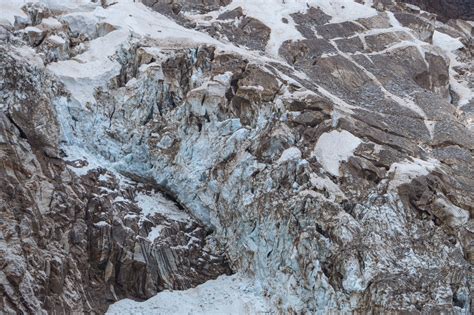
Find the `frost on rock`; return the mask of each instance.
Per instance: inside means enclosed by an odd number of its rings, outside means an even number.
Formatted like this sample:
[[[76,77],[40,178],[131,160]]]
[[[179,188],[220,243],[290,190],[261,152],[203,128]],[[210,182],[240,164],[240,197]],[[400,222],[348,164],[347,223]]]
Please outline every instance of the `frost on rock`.
[[[362,141],[349,132],[344,130],[340,131],[335,130],[328,133],[325,133],[321,135],[316,144],[313,154],[323,166],[326,171],[335,176],[340,176],[339,168],[341,163],[348,160],[353,154],[353,153]]]

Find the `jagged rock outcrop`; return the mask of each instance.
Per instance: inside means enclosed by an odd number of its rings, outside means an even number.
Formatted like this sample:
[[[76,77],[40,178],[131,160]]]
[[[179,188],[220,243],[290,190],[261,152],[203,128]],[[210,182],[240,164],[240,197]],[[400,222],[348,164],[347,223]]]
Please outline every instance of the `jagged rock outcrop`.
[[[131,179],[92,165],[82,159],[63,161],[59,143],[59,126],[52,100],[68,95],[61,85],[45,72],[40,60],[34,65],[18,55],[33,52],[27,49],[21,50],[7,43],[0,47],[1,95],[2,103],[0,135],[0,152],[2,159],[0,174],[1,191],[0,286],[0,307],[5,314],[23,313],[28,314],[76,312],[104,313],[108,304],[125,297],[141,300],[146,299],[165,289],[187,289],[231,271],[223,254],[218,251],[218,244],[207,227],[185,212],[181,205],[162,195],[160,188],[153,180],[136,177]]]
[[[472,310],[472,288],[474,187],[472,109],[472,23],[459,20],[441,24],[434,15],[394,1],[374,1],[374,8],[350,1],[307,3],[273,1],[264,13],[257,2],[210,1],[134,2],[120,1],[103,6],[91,3],[70,8],[37,5],[41,10],[24,9],[25,17],[2,29],[2,122],[2,151],[5,157],[2,196],[5,200],[2,265],[3,306],[10,311],[104,311],[107,304],[124,297],[145,299],[164,289],[186,289],[222,274],[240,271],[261,285],[260,297],[267,296],[273,313],[389,312],[469,314]]]

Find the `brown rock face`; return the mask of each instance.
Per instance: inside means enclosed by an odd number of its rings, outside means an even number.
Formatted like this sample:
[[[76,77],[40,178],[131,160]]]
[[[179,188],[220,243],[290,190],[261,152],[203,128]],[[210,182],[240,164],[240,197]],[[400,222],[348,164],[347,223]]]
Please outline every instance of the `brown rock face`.
[[[269,27],[257,19],[244,15],[241,8],[239,7],[231,11],[227,11],[223,13],[217,18],[218,22],[214,22],[211,26],[199,27],[197,28],[207,32],[212,36],[220,39],[224,38],[235,44],[258,50],[264,50],[270,37],[271,31]],[[236,24],[235,21],[239,21]]]
[[[429,12],[436,13],[441,19],[445,21],[449,19],[453,19],[474,20],[474,3],[469,0],[403,0],[400,2],[405,2],[419,6],[420,8]]]

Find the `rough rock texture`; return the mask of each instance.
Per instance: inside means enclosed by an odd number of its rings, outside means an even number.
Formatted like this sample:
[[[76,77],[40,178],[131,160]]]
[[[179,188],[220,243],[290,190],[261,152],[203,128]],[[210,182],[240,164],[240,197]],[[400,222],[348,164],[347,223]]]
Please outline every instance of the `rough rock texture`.
[[[2,64],[1,99],[2,121],[2,230],[1,281],[3,309],[14,312],[105,310],[108,304],[123,297],[145,299],[166,288],[185,289],[230,271],[241,272],[260,284],[274,312],[284,314],[343,312],[368,313],[405,312],[419,314],[444,313],[469,314],[472,310],[474,172],[472,23],[460,20],[441,23],[431,14],[391,1],[374,1],[374,8],[353,2],[338,0],[334,6],[325,1],[300,5],[292,1],[272,1],[268,17],[252,10],[260,3],[211,1],[210,7],[200,1],[142,2],[121,1],[102,6],[92,3],[61,9],[37,5],[42,10],[25,10],[25,17],[0,29]]]
[[[442,20],[455,19],[474,20],[474,2],[467,0],[406,0],[402,1],[405,2],[416,5],[425,10],[431,12],[435,13],[440,16]]]
[[[108,304],[122,298],[146,299],[165,289],[187,289],[231,271],[224,257],[214,249],[217,245],[208,228],[185,212],[182,206],[162,196],[158,185],[152,179],[128,178],[99,167],[89,166],[87,161],[79,158],[69,161],[62,161],[59,146],[59,127],[51,100],[66,95],[61,85],[52,79],[39,64],[31,64],[17,55],[22,52],[5,42],[0,48],[0,60],[2,110],[0,114],[0,154],[1,158],[0,181],[1,218],[0,225],[0,309],[7,314],[22,313],[26,314],[84,312],[105,312]]]

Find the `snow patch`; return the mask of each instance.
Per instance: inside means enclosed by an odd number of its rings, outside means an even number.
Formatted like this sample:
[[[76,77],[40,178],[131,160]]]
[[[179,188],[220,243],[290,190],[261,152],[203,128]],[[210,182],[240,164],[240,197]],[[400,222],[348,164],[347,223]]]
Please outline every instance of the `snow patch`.
[[[12,47],[12,51],[11,52],[15,54],[17,57],[22,59],[26,63],[39,68],[43,68],[44,64],[42,60],[38,55],[33,48],[26,46],[22,46],[20,47]]]
[[[148,216],[152,215],[156,213],[160,214],[170,219],[177,221],[184,222],[188,222],[190,219],[190,217],[176,206],[176,204],[170,200],[166,199],[161,193],[154,193],[150,195],[143,194],[139,194],[135,197],[137,205],[141,208],[143,216]]]
[[[167,226],[162,225],[158,225],[154,227],[153,227],[148,234],[147,239],[151,241],[152,242],[157,238],[161,236],[161,231]]]
[[[290,147],[282,152],[281,157],[277,160],[277,164],[280,164],[287,161],[292,160],[297,160],[301,159],[302,155],[301,151],[298,148],[294,147]]]
[[[460,40],[456,38],[454,38],[444,33],[438,31],[434,31],[432,39],[432,44],[441,48],[446,51],[453,51],[458,49],[464,47],[464,46]]]
[[[461,226],[469,221],[470,215],[468,211],[456,206],[449,201],[445,196],[440,196],[433,203],[437,208],[434,213],[439,217],[444,218],[451,227],[457,227]]]
[[[58,46],[61,46],[66,44],[66,41],[61,37],[57,35],[53,35],[49,37],[48,38],[47,40],[51,43]]]
[[[335,176],[339,176],[340,174],[339,169],[341,162],[346,161],[352,156],[354,151],[362,142],[359,138],[353,135],[349,132],[345,130],[340,131],[335,130],[322,134],[316,144],[313,154],[322,165],[326,171]]]
[[[242,8],[245,15],[250,16],[257,19],[270,28],[271,30],[270,38],[266,47],[267,53],[273,57],[278,58],[278,51],[281,45],[284,41],[292,39],[293,40],[303,39],[302,35],[296,28],[293,21],[289,15],[295,12],[301,11],[306,9],[305,1],[300,1],[290,0],[286,1],[274,0],[255,0],[251,1],[245,0],[234,0],[231,4],[220,10],[223,11],[232,10],[238,7]],[[286,24],[282,21],[283,17],[287,19],[288,23]]]
[[[39,24],[47,28],[52,29],[57,29],[62,27],[62,24],[55,18],[50,17],[48,18],[42,19],[41,24]]]
[[[357,3],[352,0],[316,0],[312,1],[308,1],[309,6],[319,7],[328,15],[332,16],[331,23],[339,23],[347,21],[353,21],[362,18],[368,18],[377,15],[377,11],[369,5],[365,5]],[[306,2],[305,0],[300,2]]]
[[[130,201],[121,196],[116,196],[118,197],[115,197],[113,201],[114,203],[119,202],[128,202]]]
[[[110,225],[110,224],[105,221],[101,221],[94,223],[94,226],[99,227],[111,226]]]
[[[94,38],[97,31],[97,25],[100,20],[96,17],[94,15],[80,12],[76,12],[78,13],[73,13],[62,16],[60,19],[68,25],[69,29],[75,36],[79,36],[81,34],[85,35],[90,39]]]
[[[434,45],[439,47],[443,51],[450,62],[449,65],[449,81],[451,89],[459,96],[459,100],[458,105],[461,107],[469,103],[474,96],[474,91],[469,87],[469,83],[461,80],[459,81],[454,78],[457,74],[453,68],[461,63],[456,59],[455,51],[465,46],[463,44],[459,39],[450,36],[442,32],[434,31],[432,41]]]
[[[126,41],[130,36],[128,32],[120,31],[114,31],[104,36],[96,39],[90,42],[90,48],[84,53],[70,60],[56,62],[49,64],[47,68],[61,79],[74,98],[81,104],[89,103],[94,104],[95,100],[94,95],[96,88],[107,85],[112,78],[120,74],[121,66],[117,61],[111,60],[110,56],[114,55],[121,45],[125,45]]]
[[[375,9],[356,3],[351,0],[314,0],[310,1],[296,0],[254,0],[250,1],[246,0],[233,0],[229,5],[219,10],[219,13],[241,7],[245,15],[256,18],[271,29],[270,37],[266,49],[266,53],[273,58],[279,59],[278,51],[284,41],[291,40],[305,39],[297,29],[290,15],[299,12],[304,12],[310,7],[320,7],[324,12],[332,17],[331,23],[337,23],[370,17],[377,14]],[[283,18],[287,19],[287,23],[283,22]]]
[[[263,296],[259,294],[259,290],[251,280],[237,274],[230,276],[221,276],[215,280],[211,280],[194,288],[182,291],[164,291],[159,293],[155,296],[143,302],[138,302],[128,299],[121,300],[111,305],[106,314],[118,314],[122,315],[131,314],[135,315],[166,314],[220,315],[224,314],[228,315],[263,314],[271,313],[270,308]]]
[[[29,26],[24,29],[24,32],[29,33],[35,33],[40,34],[44,31],[36,27],[32,26]]]
[[[27,17],[26,13],[21,9],[26,3],[31,2],[35,2],[28,0],[0,0],[0,25],[5,24],[9,24],[13,26],[15,21],[16,16],[26,19]]]
[[[111,176],[108,174],[100,174],[98,178],[100,182],[101,181],[107,181],[111,179]]]
[[[434,159],[430,159],[426,161],[416,158],[415,157],[412,161],[408,160],[401,162],[393,163],[388,171],[388,175],[392,174],[393,177],[389,184],[389,191],[396,189],[399,186],[403,184],[410,183],[414,178],[427,175],[437,167],[439,166],[439,161]]]

